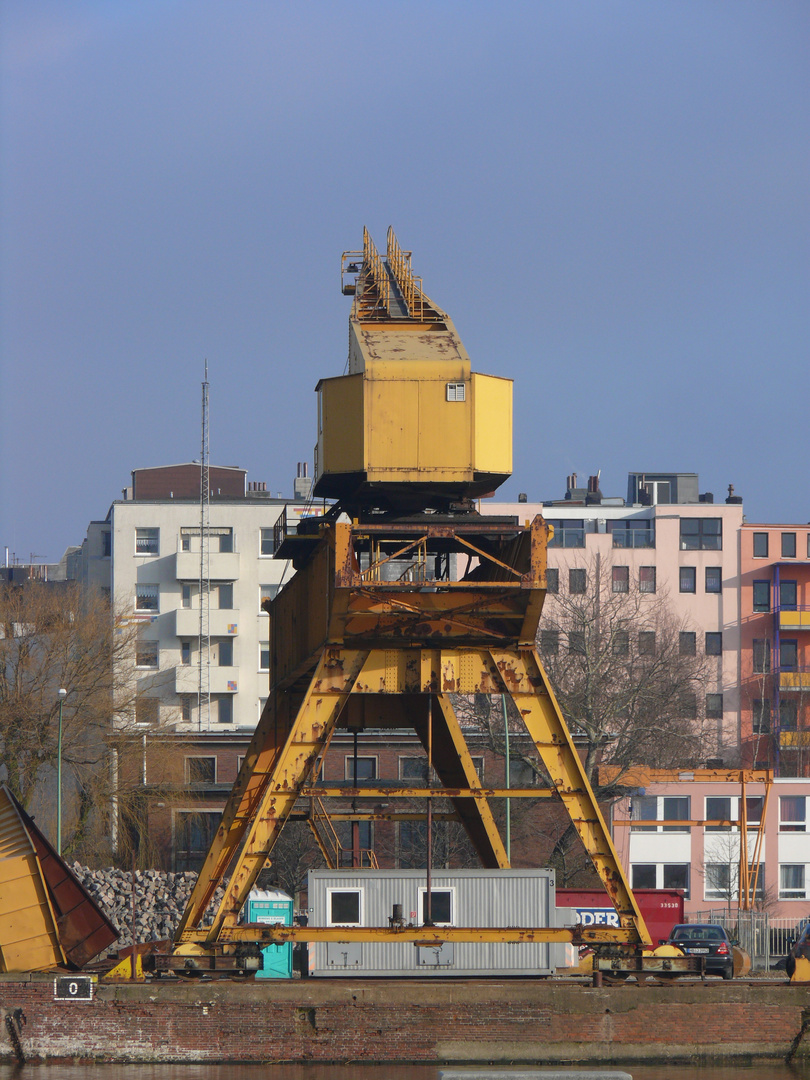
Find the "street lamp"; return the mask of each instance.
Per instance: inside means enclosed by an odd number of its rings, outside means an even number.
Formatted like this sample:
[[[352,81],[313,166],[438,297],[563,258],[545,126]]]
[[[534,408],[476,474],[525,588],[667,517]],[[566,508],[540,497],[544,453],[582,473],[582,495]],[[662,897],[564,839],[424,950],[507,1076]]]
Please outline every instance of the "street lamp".
[[[61,858],[61,836],[62,814],[62,737],[63,703],[67,693],[67,689],[62,688],[58,689],[59,705],[58,738],[57,763],[57,853]]]

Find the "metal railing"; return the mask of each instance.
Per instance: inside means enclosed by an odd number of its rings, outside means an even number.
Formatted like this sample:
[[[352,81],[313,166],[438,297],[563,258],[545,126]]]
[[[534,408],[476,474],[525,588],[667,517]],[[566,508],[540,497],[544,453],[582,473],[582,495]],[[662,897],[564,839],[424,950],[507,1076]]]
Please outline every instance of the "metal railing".
[[[752,969],[769,970],[786,957],[791,946],[810,919],[806,918],[774,917],[765,912],[750,911],[746,912],[733,909],[710,909],[692,913],[687,920],[693,924],[710,924],[723,926],[733,940],[751,957]]]
[[[654,530],[636,530],[622,529],[618,530],[614,529],[612,533],[614,548],[632,549],[639,548],[643,549],[655,548],[655,534]]]

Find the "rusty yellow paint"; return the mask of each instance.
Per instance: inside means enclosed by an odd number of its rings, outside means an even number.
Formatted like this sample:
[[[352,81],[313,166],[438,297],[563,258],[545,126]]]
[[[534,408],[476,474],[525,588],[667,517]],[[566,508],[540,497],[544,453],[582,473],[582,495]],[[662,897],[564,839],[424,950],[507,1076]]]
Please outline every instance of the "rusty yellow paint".
[[[6,787],[0,787],[0,972],[38,971],[66,963],[66,958],[59,940],[56,919],[33,843],[17,810],[11,795]]]
[[[566,927],[451,927],[409,926],[402,928],[380,927],[347,927],[281,926],[262,924],[244,924],[224,927],[218,938],[219,945],[245,941],[264,943],[294,941],[380,942],[393,941],[429,945],[453,941],[508,943],[547,942],[571,942],[590,945],[603,944],[630,944],[636,941],[635,929],[612,927],[585,927],[581,925]],[[208,944],[205,929],[188,933],[187,941]]]

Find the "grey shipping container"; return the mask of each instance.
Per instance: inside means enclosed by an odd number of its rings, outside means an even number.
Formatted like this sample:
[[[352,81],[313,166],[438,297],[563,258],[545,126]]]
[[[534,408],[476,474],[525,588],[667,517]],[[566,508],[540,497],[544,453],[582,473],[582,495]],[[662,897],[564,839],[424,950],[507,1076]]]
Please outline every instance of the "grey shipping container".
[[[309,945],[309,972],[317,976],[373,976],[550,975],[563,960],[563,946],[550,943],[451,942],[432,947],[395,942],[316,942]],[[432,923],[468,927],[554,927],[556,915],[554,871],[544,869],[506,870],[433,870],[431,877]],[[370,870],[315,870],[309,872],[309,924],[316,926],[387,927],[397,904],[405,924],[424,925],[426,914],[427,873],[423,870]]]

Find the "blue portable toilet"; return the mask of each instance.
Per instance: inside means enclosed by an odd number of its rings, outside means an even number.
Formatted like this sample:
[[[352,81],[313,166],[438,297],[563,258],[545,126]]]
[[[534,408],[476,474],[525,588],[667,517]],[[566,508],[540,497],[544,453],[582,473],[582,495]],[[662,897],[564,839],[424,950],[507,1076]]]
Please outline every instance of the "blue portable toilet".
[[[255,889],[250,892],[242,913],[243,919],[249,923],[291,926],[293,919],[293,899],[281,890],[273,889],[261,890]],[[280,943],[262,947],[262,967],[256,974],[255,978],[292,978],[293,942]]]

